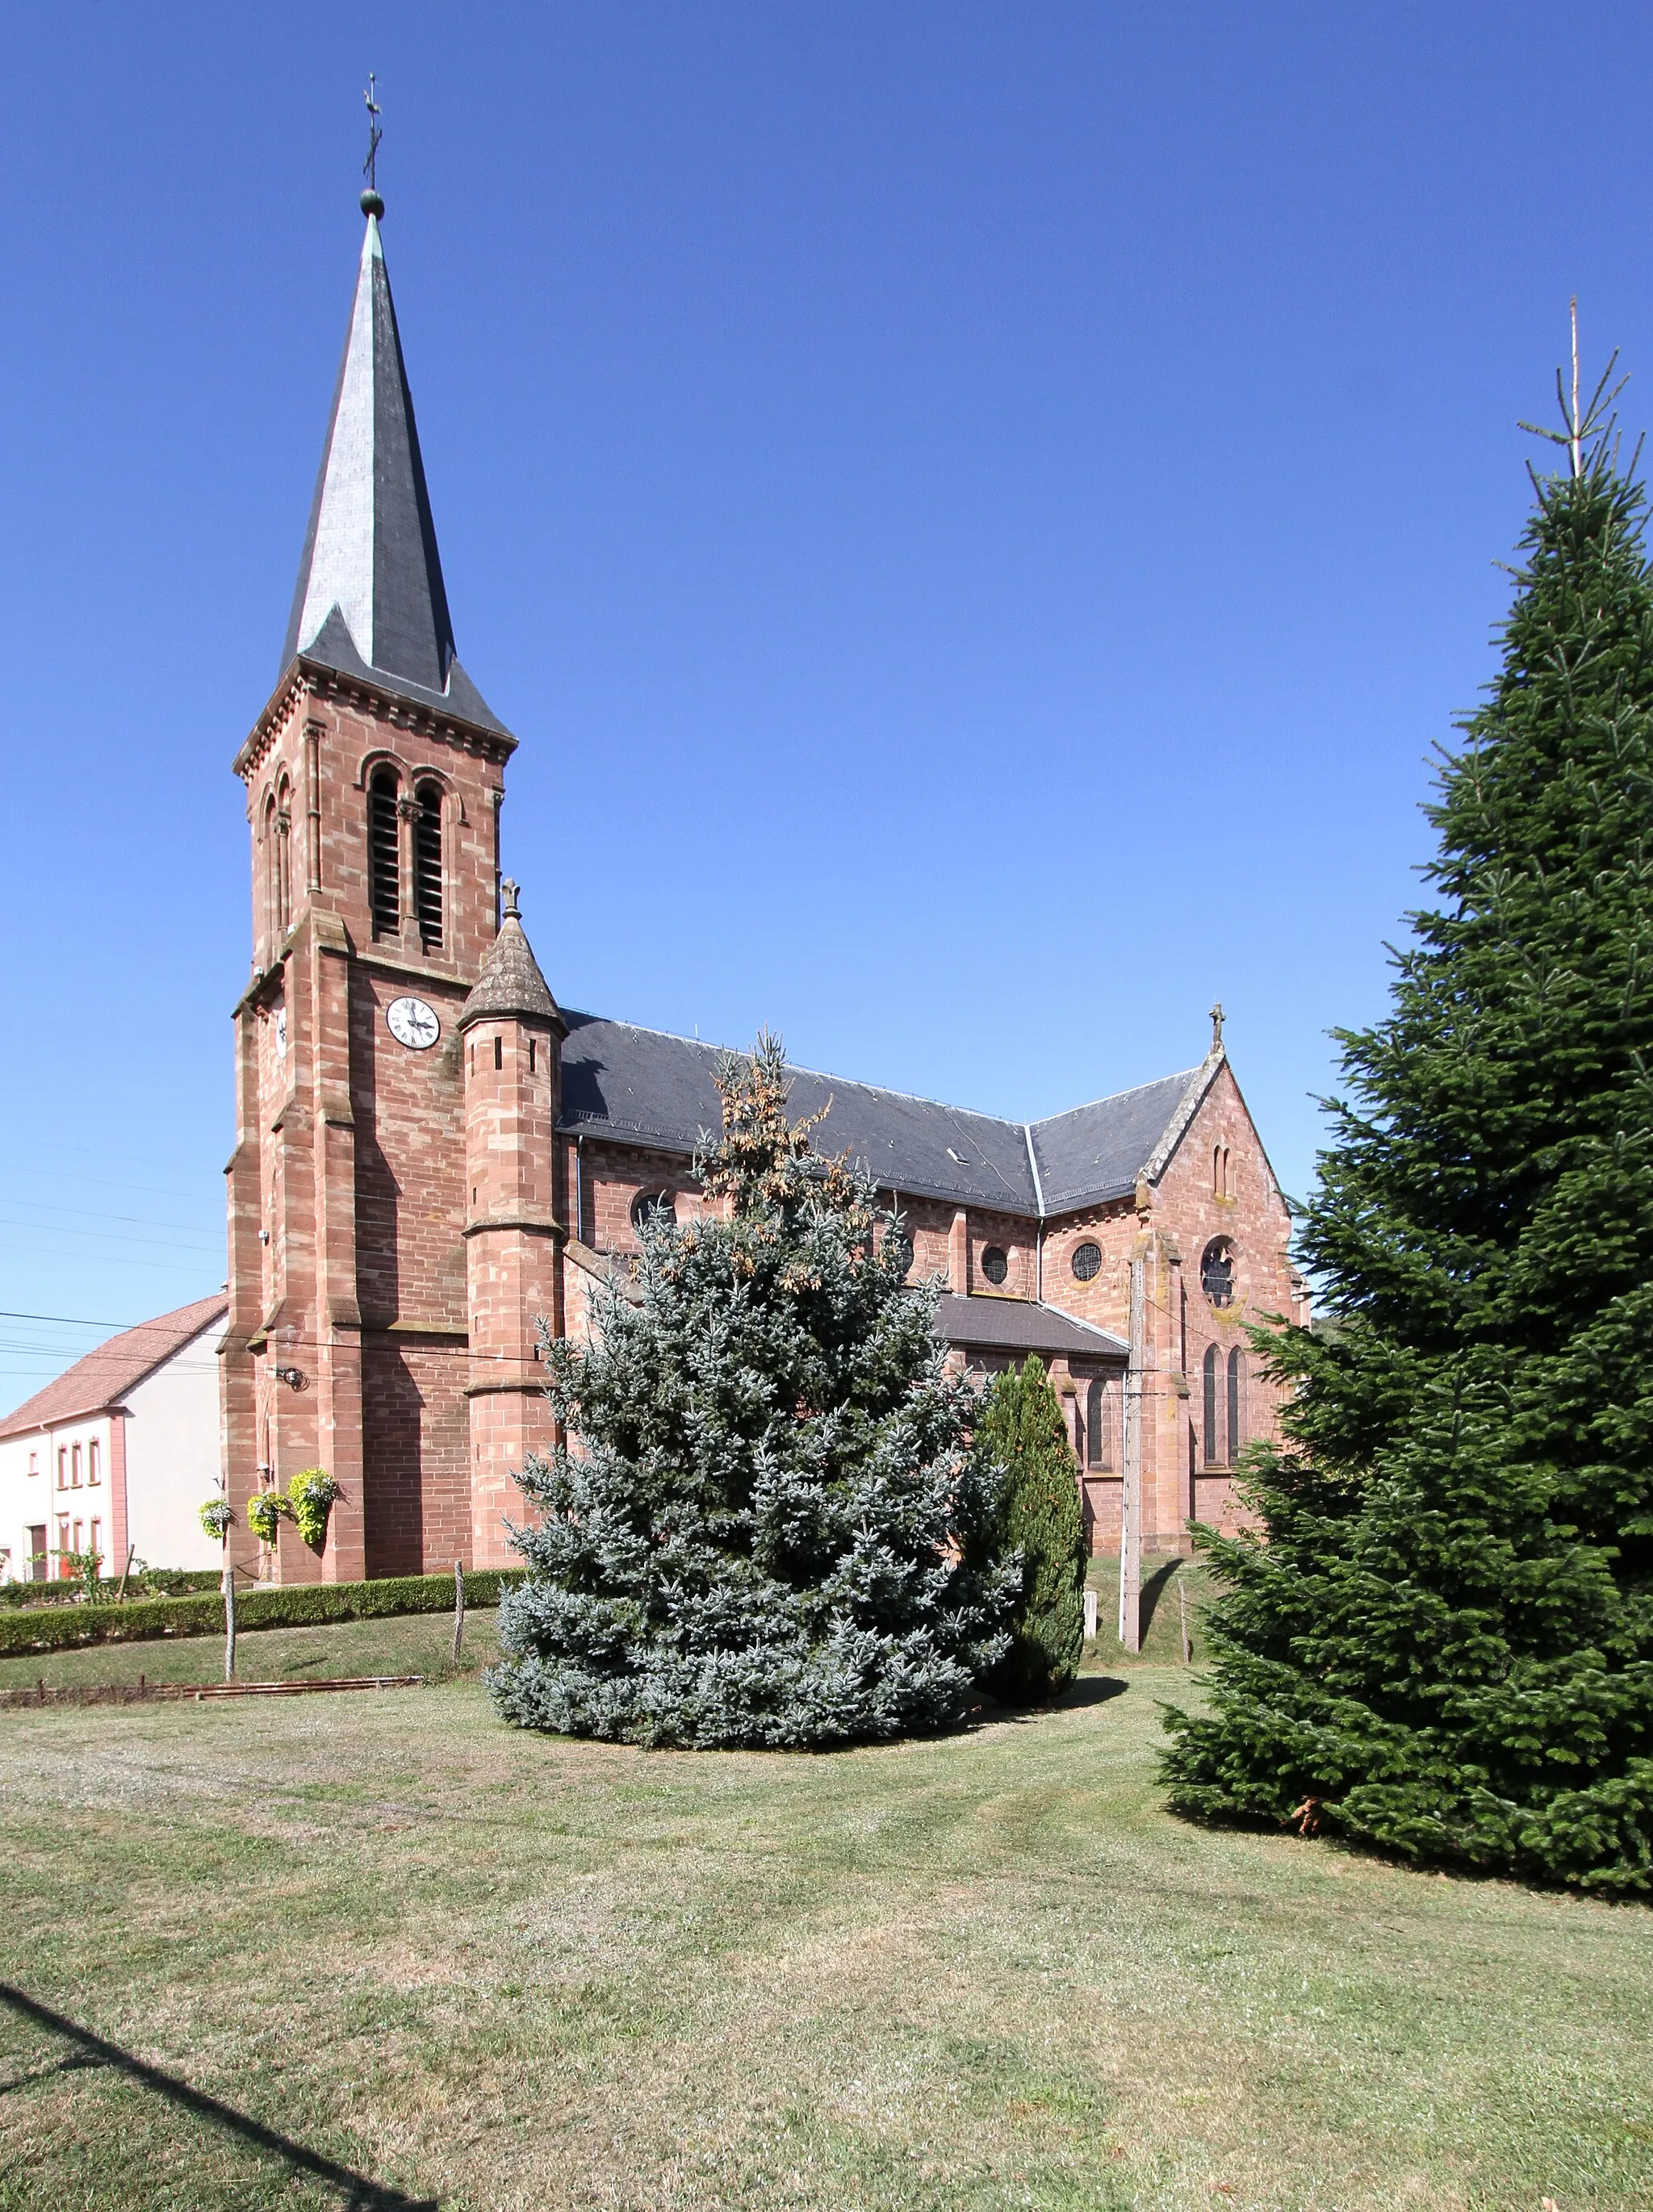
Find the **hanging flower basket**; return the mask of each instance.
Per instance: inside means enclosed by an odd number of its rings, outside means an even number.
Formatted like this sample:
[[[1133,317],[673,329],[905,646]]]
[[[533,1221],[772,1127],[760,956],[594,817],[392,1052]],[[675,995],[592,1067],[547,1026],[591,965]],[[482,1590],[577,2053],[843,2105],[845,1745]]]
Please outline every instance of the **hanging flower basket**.
[[[340,1485],[322,1468],[303,1470],[292,1478],[289,1493],[292,1512],[301,1537],[307,1545],[319,1548],[325,1540],[331,1506],[340,1494]]]
[[[276,1490],[257,1492],[248,1502],[246,1522],[263,1543],[276,1543],[282,1519],[293,1517],[293,1509],[286,1497]]]
[[[204,1503],[199,1509],[200,1522],[205,1533],[215,1541],[222,1541],[228,1528],[234,1522],[234,1513],[227,1499],[218,1496]]]

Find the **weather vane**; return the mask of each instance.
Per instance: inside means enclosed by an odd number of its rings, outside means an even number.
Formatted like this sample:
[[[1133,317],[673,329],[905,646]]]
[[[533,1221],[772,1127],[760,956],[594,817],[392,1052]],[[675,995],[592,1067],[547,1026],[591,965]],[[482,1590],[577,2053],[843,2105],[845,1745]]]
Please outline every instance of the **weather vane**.
[[[383,133],[379,119],[382,111],[376,100],[376,76],[370,71],[368,85],[362,95],[369,120],[369,139],[367,156],[362,166],[362,173],[367,177],[368,192],[377,196],[376,159]]]

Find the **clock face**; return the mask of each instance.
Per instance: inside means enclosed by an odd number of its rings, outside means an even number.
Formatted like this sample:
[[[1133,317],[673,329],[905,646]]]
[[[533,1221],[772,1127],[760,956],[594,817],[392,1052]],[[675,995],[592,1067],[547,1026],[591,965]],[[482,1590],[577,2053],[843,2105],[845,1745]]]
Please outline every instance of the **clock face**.
[[[287,1012],[283,1005],[277,1010],[274,1024],[276,1054],[278,1058],[284,1059],[287,1048]]]
[[[391,1003],[386,1011],[387,1027],[397,1041],[411,1050],[424,1050],[435,1044],[440,1035],[440,1024],[434,1008],[416,997],[400,997]]]

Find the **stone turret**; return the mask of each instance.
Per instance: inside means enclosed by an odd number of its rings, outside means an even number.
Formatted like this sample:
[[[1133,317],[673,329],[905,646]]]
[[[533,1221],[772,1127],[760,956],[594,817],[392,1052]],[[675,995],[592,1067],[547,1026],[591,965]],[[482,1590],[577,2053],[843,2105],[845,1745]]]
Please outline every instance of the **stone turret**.
[[[465,1067],[469,1390],[472,1559],[478,1565],[507,1564],[504,1516],[522,1510],[511,1480],[529,1453],[548,1449],[553,1431],[537,1341],[539,1319],[561,1334],[561,1249],[564,1231],[556,1217],[553,1139],[560,1104],[560,1048],[567,1029],[520,924],[516,884],[507,880],[499,934],[459,1016]]]

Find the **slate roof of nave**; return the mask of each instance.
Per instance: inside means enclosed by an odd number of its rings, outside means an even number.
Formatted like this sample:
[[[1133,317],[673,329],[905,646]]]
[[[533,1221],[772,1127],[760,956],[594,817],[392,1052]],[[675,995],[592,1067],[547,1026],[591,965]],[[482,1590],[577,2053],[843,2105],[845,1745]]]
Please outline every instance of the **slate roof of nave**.
[[[823,1152],[848,1152],[865,1164],[879,1186],[906,1194],[1034,1217],[1054,1215],[1128,1195],[1173,1125],[1209,1062],[1028,1125],[805,1069],[791,1070],[790,1109],[794,1116],[830,1108],[814,1139]],[[720,1118],[714,1078],[721,1048],[583,1012],[568,1012],[562,1056],[562,1129],[682,1154],[694,1152],[702,1131],[716,1131]]]

